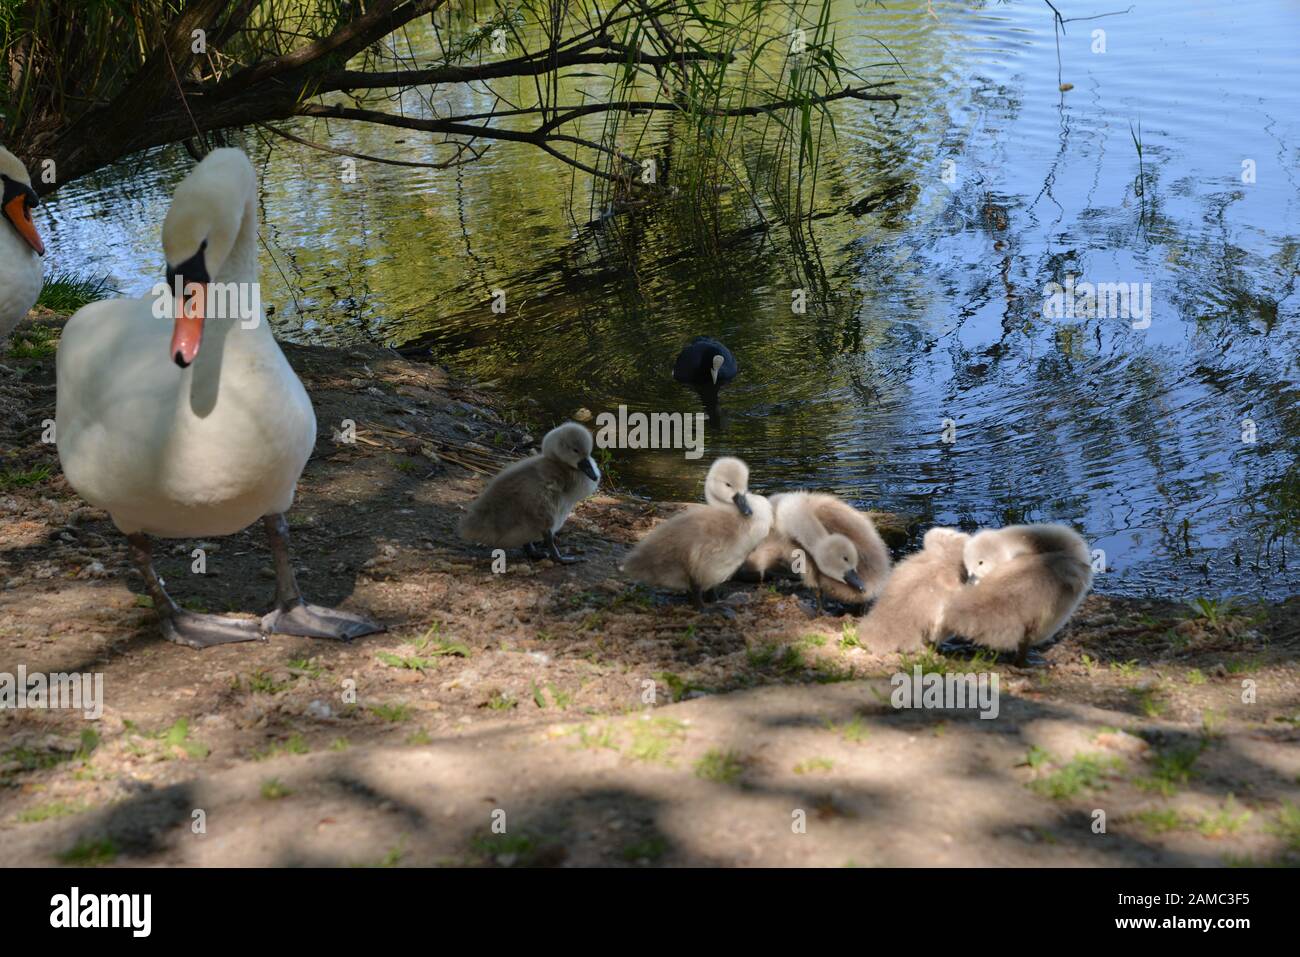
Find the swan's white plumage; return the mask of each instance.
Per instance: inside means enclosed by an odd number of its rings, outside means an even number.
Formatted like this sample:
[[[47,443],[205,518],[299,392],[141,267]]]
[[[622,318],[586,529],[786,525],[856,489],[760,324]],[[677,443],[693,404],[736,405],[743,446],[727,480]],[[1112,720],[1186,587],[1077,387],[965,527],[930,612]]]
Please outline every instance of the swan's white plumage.
[[[56,432],[60,460],[68,481],[87,502],[107,510],[121,531],[171,538],[230,535],[265,515],[287,511],[315,440],[316,421],[307,393],[280,350],[262,314],[254,324],[232,319],[207,318],[199,354],[191,367],[181,370],[168,355],[173,320],[154,316],[152,296],[96,302],[81,309],[67,323],[58,348]],[[238,150],[216,150],[178,187],[163,233],[168,262],[175,264],[194,254],[203,232],[213,282],[256,282],[256,180],[247,158]]]
[[[0,343],[4,343],[17,325],[28,313],[38,298],[43,284],[42,259],[35,251],[7,222],[0,220]],[[0,147],[0,172],[25,185],[30,185],[30,179],[26,169],[12,153]]]

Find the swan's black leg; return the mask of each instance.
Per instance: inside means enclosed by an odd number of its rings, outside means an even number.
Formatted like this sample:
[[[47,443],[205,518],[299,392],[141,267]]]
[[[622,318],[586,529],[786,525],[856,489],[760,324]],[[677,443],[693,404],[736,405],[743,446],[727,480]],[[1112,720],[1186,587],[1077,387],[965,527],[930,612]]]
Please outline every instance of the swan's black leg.
[[[1030,642],[1028,638],[1022,640],[1017,650],[1017,654],[1014,663],[1019,667],[1027,668],[1031,667],[1031,663],[1029,655]]]
[[[258,621],[197,613],[179,607],[167,593],[152,564],[152,543],[149,537],[139,532],[127,536],[132,559],[143,577],[165,638],[175,643],[198,649],[221,644],[254,640],[265,640]]]
[[[269,632],[309,637],[337,639],[345,642],[362,635],[383,631],[384,627],[363,616],[341,610],[328,608],[307,603],[298,587],[289,554],[289,529],[283,514],[273,514],[263,518],[274,559],[277,583],[276,592],[276,608],[262,618],[262,627]]]
[[[715,604],[705,605],[705,592],[697,585],[692,583],[689,590],[692,603],[697,611],[718,614],[730,619],[735,617],[734,611],[722,605]],[[716,595],[716,589],[709,589],[709,593]]]
[[[537,542],[528,542],[523,547],[526,557],[532,560],[539,560],[547,556],[544,549]]]
[[[559,564],[571,564],[581,562],[586,560],[580,557],[563,555],[559,550],[553,532],[548,529],[545,533],[543,541],[552,560]]]

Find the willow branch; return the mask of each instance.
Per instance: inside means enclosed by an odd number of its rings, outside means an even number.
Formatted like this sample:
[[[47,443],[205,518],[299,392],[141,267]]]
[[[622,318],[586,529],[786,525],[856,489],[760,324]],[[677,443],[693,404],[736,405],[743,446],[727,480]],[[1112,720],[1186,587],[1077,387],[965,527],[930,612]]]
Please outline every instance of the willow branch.
[[[285,139],[321,151],[352,158],[394,166],[436,169],[446,169],[465,164],[481,157],[487,148],[475,151],[470,144],[451,141],[441,145],[449,145],[456,148],[456,157],[442,162],[426,162],[389,159],[332,147],[302,138],[266,123],[258,123],[258,127]],[[471,154],[468,159],[460,158],[467,152]]]

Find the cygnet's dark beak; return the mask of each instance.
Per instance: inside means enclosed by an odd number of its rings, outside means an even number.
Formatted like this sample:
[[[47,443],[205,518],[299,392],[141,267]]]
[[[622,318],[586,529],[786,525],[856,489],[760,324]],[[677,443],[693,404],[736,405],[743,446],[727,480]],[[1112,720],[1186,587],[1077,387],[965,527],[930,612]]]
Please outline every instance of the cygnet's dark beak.
[[[860,592],[865,592],[865,585],[855,569],[849,569],[844,575],[844,582]]]
[[[752,516],[752,510],[748,503],[745,494],[738,491],[733,497],[733,501],[740,512],[743,516],[748,517]]]
[[[592,458],[588,456],[581,461],[578,465],[578,469],[586,476],[594,481],[599,481],[599,472]]]

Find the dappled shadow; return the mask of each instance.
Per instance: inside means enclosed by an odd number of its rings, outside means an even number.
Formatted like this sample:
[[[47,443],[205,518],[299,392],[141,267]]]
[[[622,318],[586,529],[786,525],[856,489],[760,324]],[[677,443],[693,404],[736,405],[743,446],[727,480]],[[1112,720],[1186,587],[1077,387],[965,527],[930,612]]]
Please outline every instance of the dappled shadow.
[[[349,645],[282,636],[198,653],[164,644],[147,609],[93,602],[96,624],[120,616],[105,640],[58,638],[59,607],[45,613],[46,640],[9,649],[5,657],[54,670],[106,670],[112,712],[157,730],[184,716],[210,714],[226,722],[194,730],[222,755],[201,766],[179,761],[158,768],[163,777],[196,775],[148,793],[133,792],[134,764],[124,770],[111,807],[13,830],[15,857],[49,864],[52,853],[109,835],[125,861],[179,863],[347,864],[362,863],[542,864],[945,863],[1072,863],[1085,850],[1088,863],[1213,862],[1212,851],[1165,853],[1166,845],[1132,830],[1104,845],[1076,833],[1076,802],[1055,803],[1027,791],[1022,759],[1036,744],[1034,722],[1109,722],[1135,727],[1157,754],[1200,739],[1193,725],[1147,719],[1109,666],[1200,660],[1162,640],[1180,606],[1169,602],[1128,603],[1096,595],[1028,672],[955,643],[944,647],[950,667],[995,668],[1021,684],[995,722],[944,711],[896,712],[850,674],[888,676],[900,663],[852,648],[853,616],[809,617],[803,590],[791,581],[724,587],[735,621],[697,614],[674,597],[639,589],[617,575],[616,558],[665,511],[636,500],[595,499],[580,506],[560,537],[589,561],[564,568],[512,559],[505,575],[493,575],[484,553],[454,538],[458,509],[482,487],[484,476],[454,463],[453,439],[512,456],[528,452],[521,430],[448,390],[400,387],[423,370],[393,366],[384,350],[357,350],[360,358],[295,347],[288,350],[317,400],[320,434],[293,512],[293,555],[304,591],[313,601],[364,609],[393,628]],[[266,610],[272,589],[265,536],[256,528],[216,541],[206,575],[188,574],[192,542],[177,543],[158,558],[176,597],[214,612]],[[732,691],[651,712],[692,721],[669,763],[577,746],[571,728],[546,737],[552,723],[620,723],[648,679],[664,698]],[[1250,781],[1266,804],[1291,784],[1272,763],[1231,735],[1209,741],[1181,792],[1219,802]],[[0,558],[18,567],[50,560],[74,571],[81,540],[110,542],[109,565],[126,553],[107,519],[93,516],[43,530],[40,541],[0,546]],[[1243,651],[1260,648],[1261,665],[1295,662],[1297,647],[1275,609]],[[40,596],[122,596],[121,582],[56,582]],[[253,756],[298,734],[312,754],[222,765],[231,756]],[[1072,678],[1083,653],[1100,665],[1094,688],[1051,688]],[[189,843],[191,806],[218,813],[205,845]],[[342,448],[330,433],[346,417],[373,443]],[[66,715],[49,714],[32,726],[76,735],[82,728]],[[351,712],[338,705],[339,682],[354,678],[362,697]],[[708,753],[736,754],[738,767],[711,779]],[[396,748],[406,720],[433,743]],[[368,365],[384,388],[350,385],[349,373]],[[359,737],[351,752],[322,752],[330,735]],[[260,782],[281,778],[289,793],[278,800],[259,795]],[[500,807],[510,823],[505,835],[492,834],[490,812]],[[416,709],[390,727],[375,709]],[[1129,778],[1149,772],[1146,758],[1131,760]],[[1149,798],[1124,783],[1126,805]],[[807,833],[791,831],[796,811],[808,819]],[[104,747],[136,740],[112,730]],[[34,772],[24,783],[56,778],[55,772]],[[866,743],[847,738],[856,721]]]
[[[878,705],[863,682],[825,687],[770,687],[594,721],[611,727],[610,745],[585,746],[569,732],[558,738],[543,734],[543,724],[474,729],[421,746],[365,748],[285,757],[211,771],[200,780],[132,796],[109,808],[14,831],[3,862],[49,863],[58,853],[108,840],[124,863],[252,864],[294,866],[413,864],[528,866],[638,864],[709,866],[745,864],[1018,864],[1160,866],[1215,866],[1228,852],[1274,853],[1261,829],[1245,839],[1168,841],[1127,821],[1153,800],[1131,783],[1150,770],[1153,754],[1198,742],[1190,732],[1169,728],[1147,758],[1133,757],[1101,785],[1061,800],[1040,796],[1026,785],[1036,776],[1020,760],[1054,724],[1087,738],[1114,718],[1110,713],[1005,695],[995,721],[956,711],[898,712]],[[1177,784],[1184,798],[1222,802],[1230,793],[1263,809],[1295,786],[1228,739],[1201,743],[1207,767]],[[672,721],[668,748],[658,759],[632,759],[625,734],[644,722]],[[189,828],[194,807],[205,810],[208,833],[196,836]],[[1094,834],[1092,807],[1107,811],[1108,833]],[[283,787],[268,798],[267,781]]]

